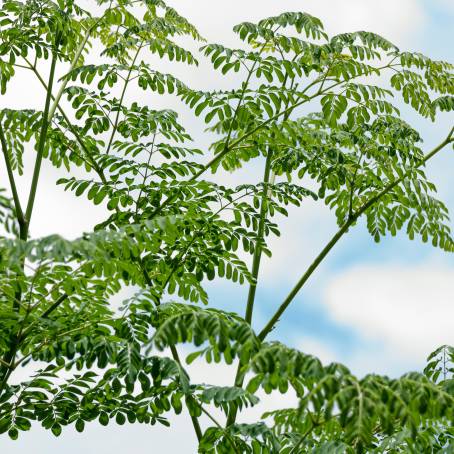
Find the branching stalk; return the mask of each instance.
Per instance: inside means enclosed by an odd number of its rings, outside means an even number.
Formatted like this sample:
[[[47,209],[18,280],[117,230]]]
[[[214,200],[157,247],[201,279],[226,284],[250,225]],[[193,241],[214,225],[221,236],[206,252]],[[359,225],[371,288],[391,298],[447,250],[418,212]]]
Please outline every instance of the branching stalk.
[[[116,133],[118,128],[119,119],[127,88],[131,79],[131,75],[136,61],[142,48],[142,43],[138,47],[131,64],[126,78],[123,87],[120,97],[118,108],[114,122],[114,124],[110,138],[107,147],[106,154],[109,154]]]
[[[41,166],[44,148],[47,136],[48,127],[59,104],[60,100],[69,81],[68,77],[64,78],[57,94],[53,99],[52,105],[50,104],[52,97],[52,89],[54,80],[57,57],[57,53],[55,48],[52,59],[47,87],[46,99],[38,145],[37,149],[37,153],[30,192],[29,194],[25,216],[25,221],[27,226],[25,234],[28,234],[28,227],[30,223],[32,213],[34,204]],[[96,24],[89,28],[77,49],[69,69],[69,73],[75,68],[92,31]],[[57,47],[61,38],[56,38],[56,47]]]
[[[51,95],[54,78],[57,59],[57,54],[54,52],[51,63],[49,78],[44,110],[38,144],[37,148],[37,152],[30,191],[25,214],[25,221],[27,225],[26,232],[24,233],[28,234],[28,226],[29,226],[33,209],[36,193],[41,167],[44,149],[46,141],[49,122],[49,118]],[[27,238],[21,238],[25,240]]]
[[[196,434],[196,436],[199,442],[202,438],[203,434],[197,417],[192,415],[190,415],[194,430]],[[175,345],[171,345],[170,348],[172,355],[172,356],[177,363],[178,363],[181,368],[183,367],[177,350]]]
[[[81,137],[63,109],[59,103],[57,106],[57,108],[65,120],[71,133],[72,133],[84,152],[88,160],[90,161],[89,164],[93,170],[97,173],[104,185],[107,181],[104,174],[102,169],[99,167],[98,163],[94,160]],[[47,85],[41,75],[33,65],[25,58],[24,59],[30,67],[28,69],[32,70],[47,92]],[[53,101],[55,98],[53,95],[52,97]]]

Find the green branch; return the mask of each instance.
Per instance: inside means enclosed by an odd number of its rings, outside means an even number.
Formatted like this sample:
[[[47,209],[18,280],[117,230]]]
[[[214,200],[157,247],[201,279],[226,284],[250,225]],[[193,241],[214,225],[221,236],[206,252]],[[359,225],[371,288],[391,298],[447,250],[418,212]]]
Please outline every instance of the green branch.
[[[258,276],[259,272],[262,252],[262,248],[261,244],[264,239],[264,231],[266,216],[268,209],[268,201],[270,197],[269,183],[274,184],[275,174],[271,169],[272,152],[271,147],[268,147],[268,152],[266,160],[263,182],[263,189],[261,201],[260,214],[257,236],[254,253],[251,273],[253,278],[249,288],[246,307],[245,318],[246,322],[251,325],[257,285]],[[244,382],[245,374],[243,369],[244,363],[240,359],[237,369],[234,382],[235,386],[242,387]],[[235,423],[238,411],[238,407],[234,406],[228,415],[226,425],[228,426]],[[287,74],[282,85],[284,89],[287,82]],[[294,81],[292,79],[290,89],[293,88]],[[289,114],[284,117],[284,121],[288,120]],[[305,89],[306,92],[310,87],[311,83]],[[288,106],[288,101],[286,105]]]
[[[257,235],[257,239],[255,246],[251,273],[253,278],[249,288],[246,308],[245,319],[247,323],[251,324],[256,291],[262,252],[262,248],[261,244],[264,239],[264,232],[266,217],[268,209],[268,200],[270,196],[269,185],[271,180],[272,185],[274,183],[275,175],[271,168],[272,154],[272,150],[269,146],[266,160],[263,181],[263,190],[261,200],[260,214]],[[238,382],[238,386],[242,386],[244,378],[240,373],[241,364],[239,364],[235,382]],[[287,83],[288,75],[286,75],[282,84],[282,88],[285,88]],[[294,87],[294,80],[292,80],[290,86],[291,91]],[[290,112],[285,115],[283,120],[286,121],[290,114]],[[310,83],[304,90],[308,90],[311,85]],[[288,107],[288,100],[285,106]]]
[[[262,252],[262,243],[264,239],[264,233],[266,216],[268,209],[268,187],[270,179],[272,155],[272,151],[269,149],[266,159],[261,200],[259,223],[257,233],[257,238],[255,242],[255,246],[251,272],[253,280],[250,284],[249,289],[246,308],[245,319],[247,323],[251,324],[257,284],[258,275],[259,271]]]
[[[49,113],[55,110],[55,107],[50,105],[51,101],[53,82],[54,82],[57,59],[57,50],[61,40],[61,36],[59,33],[55,39],[54,49],[53,50],[48,82],[44,109],[37,147],[37,154],[34,167],[31,185],[26,208],[25,215],[22,214],[23,223],[20,226],[20,239],[24,241],[27,240],[31,217],[33,209],[40,172],[50,119]],[[3,359],[7,363],[11,364],[10,369],[0,368],[0,373],[2,377],[0,385],[0,394],[1,394],[14,368],[13,363],[21,341],[21,330],[17,335],[13,335],[9,342],[10,346]],[[21,290],[16,290],[15,300],[20,302],[12,304],[15,312],[19,312],[21,299],[22,299]],[[26,260],[22,259],[22,266],[23,268]]]
[[[2,124],[0,122],[0,142],[4,158],[11,190],[13,197],[14,204],[17,218],[21,233],[25,225],[24,215],[23,213],[19,197],[11,164],[6,140],[4,133]]]
[[[34,168],[31,186],[26,209],[25,216],[26,228],[24,234],[27,235],[33,209],[41,167],[44,149],[47,137],[48,127],[59,104],[60,100],[69,81],[68,77],[64,78],[62,83],[56,96],[52,98],[52,91],[55,74],[55,70],[57,59],[57,48],[61,39],[57,36],[51,63],[49,78],[47,85],[46,99],[38,145],[37,148],[37,155]],[[88,29],[84,37],[76,50],[75,54],[69,69],[69,73],[75,68],[92,31],[98,22],[96,22],[93,26]],[[53,100],[52,105],[49,103]]]
[[[245,95],[256,66],[259,60],[255,60],[250,69],[248,69],[248,74],[242,88],[238,102],[230,122],[229,129],[228,128],[224,150],[229,149],[229,144],[231,136],[233,130],[233,126],[237,116]],[[270,40],[266,40],[261,47],[258,53],[259,57]]]
[[[45,103],[37,147],[37,152],[25,214],[23,214],[22,209],[18,210],[20,206],[17,190],[13,189],[13,196],[15,202],[18,219],[21,219],[20,224],[20,239],[25,241],[28,236],[29,228],[35,200],[42,162],[47,136],[49,125],[61,98],[69,79],[64,80],[56,97],[52,98],[52,89],[54,81],[57,58],[57,50],[62,36],[58,35],[55,40],[55,46],[53,51],[47,86]],[[23,336],[19,334],[11,339],[10,347],[4,358],[4,362],[11,364],[10,368],[1,367],[0,370],[2,377],[0,384],[0,394],[1,394],[14,368],[13,362]],[[87,30],[87,33],[76,51],[75,55],[70,67],[70,71],[74,68],[81,55],[89,36],[94,26]],[[21,294],[19,290],[16,296],[16,300],[21,301]],[[7,151],[5,147],[6,142],[0,139],[2,143],[2,150]],[[12,173],[8,171],[10,182],[14,180]],[[19,311],[20,305],[14,304],[14,310]],[[53,104],[51,104],[53,98]]]
[[[51,94],[55,73],[57,58],[57,53],[54,51],[52,58],[49,76],[49,81],[47,85],[48,86],[43,114],[41,127],[37,149],[37,154],[33,173],[31,186],[26,209],[25,216],[26,227],[25,234],[28,235],[28,229],[33,209],[40,172],[44,149],[46,141],[49,122],[49,118]],[[21,239],[27,240],[26,237]]]
[[[430,152],[413,167],[405,172],[401,177],[394,180],[387,185],[373,197],[366,202],[351,216],[348,219],[335,234],[311,264],[274,314],[259,334],[258,337],[262,342],[272,330],[279,319],[288,307],[309,278],[339,240],[357,220],[363,214],[373,205],[400,183],[407,178],[414,169],[422,166],[448,144],[454,141],[452,137],[454,128],[452,128],[447,138]]]
[[[272,153],[269,148],[266,160],[263,181],[263,188],[262,192],[259,222],[252,264],[251,274],[253,279],[250,284],[247,299],[245,315],[245,321],[249,324],[251,324],[259,271],[262,252],[262,243],[264,239],[264,231],[266,216],[268,209],[268,186],[270,181]],[[242,387],[244,381],[243,364],[241,360],[238,365],[234,382],[235,386]],[[227,419],[226,426],[232,425],[236,419],[238,408],[235,406],[229,413]]]
[[[201,438],[202,440],[203,434],[197,416],[190,415],[194,430],[196,434],[197,439],[200,443]],[[175,345],[170,345],[170,349],[172,354],[172,356],[176,362],[177,362],[181,369],[183,369],[183,367],[180,359]]]

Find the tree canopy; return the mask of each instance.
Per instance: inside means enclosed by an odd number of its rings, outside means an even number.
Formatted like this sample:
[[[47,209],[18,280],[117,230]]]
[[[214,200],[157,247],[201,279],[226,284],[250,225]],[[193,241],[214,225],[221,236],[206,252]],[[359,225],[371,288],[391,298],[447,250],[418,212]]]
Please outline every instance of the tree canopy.
[[[424,171],[425,163],[454,143],[453,129],[444,132],[434,150],[423,149],[421,135],[402,116],[398,107],[403,102],[423,117],[436,122],[439,111],[453,111],[453,65],[417,53],[402,51],[380,35],[364,31],[328,36],[319,19],[303,12],[290,12],[233,27],[242,44],[238,49],[207,43],[192,24],[161,0],[100,0],[88,11],[75,1],[5,0],[0,13],[0,93],[10,90],[19,70],[31,73],[40,82],[46,98],[42,110],[5,108],[0,109],[0,144],[8,179],[0,186],[0,431],[14,439],[37,422],[57,436],[71,423],[81,432],[90,421],[168,425],[168,413],[188,410],[202,453],[449,452],[454,448],[454,348],[445,345],[430,355],[426,370],[395,379],[371,374],[359,379],[340,363],[324,365],[316,358],[267,338],[301,289],[336,244],[363,217],[374,240],[399,231],[452,253],[454,248],[446,205],[436,198],[436,188]],[[339,228],[282,302],[276,302],[274,316],[256,333],[251,326],[262,254],[272,255],[267,240],[280,232],[276,215],[287,215],[289,205],[301,206],[309,197],[332,209]],[[38,239],[30,236],[43,159],[62,171],[58,186],[107,209],[109,215],[92,230],[71,241],[56,234]],[[222,76],[235,71],[243,78],[239,87],[212,91],[195,90],[171,74],[160,73],[150,62],[150,55],[191,66],[206,58]],[[127,101],[126,92],[134,84],[147,92],[176,97],[202,120],[215,139],[208,150],[196,145],[175,111]],[[225,312],[208,298],[205,282],[218,278],[249,286],[244,314]],[[286,393],[290,389],[297,395],[299,406],[265,413],[262,420],[252,424],[237,423],[241,410],[258,402],[258,391]],[[192,382],[184,366],[197,358],[238,368],[235,383],[227,387]],[[216,183],[216,172],[221,168],[234,172],[251,159],[264,166],[262,182],[232,186]],[[33,154],[34,165],[29,192],[21,195],[16,182],[24,167],[24,153]],[[36,364],[35,374],[17,384],[11,376],[18,366]],[[111,298],[128,286],[132,295],[115,308]],[[180,344],[191,344],[191,353],[183,360],[177,349]],[[187,41],[200,43],[198,54],[183,47]],[[211,414],[214,406],[226,416],[221,422]],[[212,425],[203,428],[198,418],[205,413]]]

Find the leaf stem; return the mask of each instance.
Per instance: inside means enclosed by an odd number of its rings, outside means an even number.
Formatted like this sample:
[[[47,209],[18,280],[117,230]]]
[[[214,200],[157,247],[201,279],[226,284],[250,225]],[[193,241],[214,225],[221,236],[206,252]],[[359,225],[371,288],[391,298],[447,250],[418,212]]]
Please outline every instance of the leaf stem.
[[[198,418],[195,416],[190,415],[193,427],[197,437],[198,441],[200,441],[203,435]],[[139,265],[147,285],[151,288],[153,284],[146,270],[143,265],[142,261],[140,259]],[[170,345],[170,349],[172,354],[173,359],[182,367],[182,364],[177,350],[175,345]]]
[[[320,88],[311,96],[304,96],[304,98],[274,115],[256,126],[249,131],[245,133],[234,141],[226,148],[221,152],[215,156],[190,179],[189,182],[195,180],[207,170],[216,164],[228,153],[249,137],[259,130],[262,129],[275,120],[283,116],[290,116],[294,109],[329,91],[339,85],[347,82],[341,81],[331,85],[324,90]],[[303,93],[310,87],[321,81],[317,80],[309,84],[306,88]],[[376,69],[379,71],[389,67],[389,64]]]
[[[232,447],[236,453],[240,454],[234,440],[231,436],[215,418],[203,407],[202,403],[198,402],[200,409],[216,426],[220,429],[224,431]]]
[[[94,25],[88,28],[81,42],[76,50],[75,54],[72,61],[67,75],[73,71],[76,66],[88,40],[92,31],[95,27],[99,21],[99,19]],[[69,77],[64,77],[59,89],[48,112],[48,122],[50,122],[52,118],[69,81]]]
[[[190,415],[194,430],[196,434],[197,439],[199,443],[202,438],[203,434],[197,416]],[[183,368],[178,352],[175,345],[170,345],[170,349],[173,357],[180,367]]]
[[[120,97],[118,108],[109,142],[107,147],[106,154],[109,154],[116,132],[117,132],[120,114],[128,85],[131,79],[131,74],[134,67],[135,63],[142,48],[142,42],[138,47],[131,64],[126,78],[123,87]]]

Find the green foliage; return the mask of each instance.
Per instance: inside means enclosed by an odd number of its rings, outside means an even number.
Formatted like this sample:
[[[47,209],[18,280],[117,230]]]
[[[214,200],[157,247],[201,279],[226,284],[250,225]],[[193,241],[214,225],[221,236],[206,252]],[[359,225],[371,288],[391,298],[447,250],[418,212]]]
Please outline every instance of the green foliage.
[[[322,365],[317,358],[265,339],[297,293],[292,291],[258,336],[251,326],[261,253],[271,256],[268,238],[279,233],[279,224],[290,206],[304,205],[309,197],[333,210],[339,229],[297,284],[300,289],[334,245],[364,215],[368,231],[375,240],[404,229],[410,240],[419,237],[448,252],[454,251],[447,210],[423,169],[426,162],[453,141],[453,130],[432,152],[423,153],[420,134],[401,117],[399,98],[421,116],[435,121],[439,112],[453,111],[453,65],[415,53],[403,52],[381,36],[364,31],[328,37],[319,19],[299,11],[233,27],[244,46],[234,50],[220,44],[205,44],[197,55],[181,46],[181,40],[204,41],[193,25],[161,0],[125,1],[101,0],[94,11],[84,10],[74,1],[4,1],[0,14],[0,92],[14,89],[15,73],[28,70],[43,87],[47,101],[43,110],[0,109],[0,143],[8,179],[0,190],[0,431],[14,439],[37,422],[57,436],[70,423],[81,433],[90,421],[168,425],[167,413],[188,410],[199,440],[199,453],[450,452],[454,445],[454,352],[446,345],[431,354],[423,374],[410,373],[396,379],[374,375],[358,378],[340,364]],[[108,212],[94,229],[71,241],[56,235],[33,239],[30,234],[33,208],[43,158],[62,171],[56,184]],[[204,57],[223,75],[233,71],[244,77],[240,85],[228,90],[196,91],[171,74],[162,73],[147,60],[151,56],[193,66]],[[152,95],[171,95],[202,119],[214,140],[209,149],[213,158],[206,164],[207,153],[196,146],[174,110],[156,109],[139,99],[127,102],[126,91],[134,84]],[[192,383],[176,349],[179,343],[190,349],[185,362],[239,364],[233,386]],[[250,286],[245,316],[220,310],[209,301],[205,283],[216,278]],[[238,424],[237,413],[258,403],[260,391],[295,394],[299,406],[266,413],[258,423]],[[263,182],[230,186],[204,175],[222,168],[232,173],[250,160],[266,161]],[[18,196],[15,176],[23,174],[25,152],[36,158],[30,193]],[[10,376],[21,364],[36,368],[30,379],[16,384]],[[41,75],[42,64],[65,67],[65,75],[57,82],[54,71]],[[133,295],[116,308],[111,298],[127,287]],[[201,429],[197,417],[205,413],[214,425]],[[228,419],[225,425],[210,414],[214,406]],[[253,258],[251,270],[244,261],[250,254]]]
[[[193,342],[195,346],[200,346],[205,342],[209,342],[209,347],[200,352],[193,354],[188,361],[195,359],[195,354],[199,355],[204,354],[206,359],[209,363],[213,361],[220,362],[222,357],[228,365],[236,357],[246,357],[259,346],[257,340],[250,326],[235,314],[230,314],[214,309],[202,309],[188,305],[181,305],[171,304],[170,306],[160,305],[158,312],[157,330],[153,337],[154,344],[161,350],[168,346],[186,342]]]

